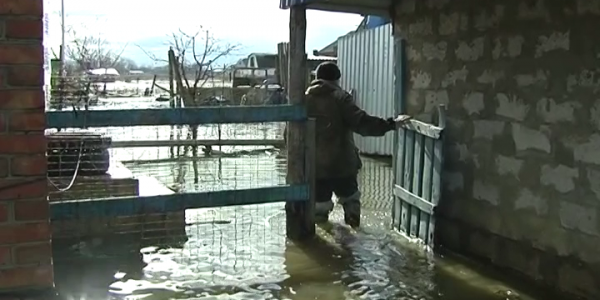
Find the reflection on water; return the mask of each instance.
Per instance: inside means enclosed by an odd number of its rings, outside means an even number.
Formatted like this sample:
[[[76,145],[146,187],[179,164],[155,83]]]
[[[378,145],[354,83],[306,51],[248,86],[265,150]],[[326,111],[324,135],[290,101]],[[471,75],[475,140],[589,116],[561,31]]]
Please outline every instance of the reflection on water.
[[[170,291],[177,294],[201,296],[224,293],[242,295],[255,294],[255,299],[271,299],[270,293],[276,292],[270,288],[288,277],[285,267],[285,228],[281,222],[282,208],[281,204],[270,204],[268,205],[195,210],[189,211],[187,216],[191,221],[202,220],[202,224],[194,224],[188,227],[189,241],[180,249],[169,249],[147,248],[142,250],[143,260],[147,265],[143,270],[143,277],[133,278],[111,284],[111,293],[128,295],[134,293],[143,294],[149,291],[164,289],[166,285],[171,287]],[[272,222],[274,218],[279,220]]]
[[[57,286],[64,295],[78,296],[85,295],[86,299],[298,299],[321,299],[325,300],[348,299],[435,299],[452,300],[475,299],[487,300],[514,299],[533,299],[513,290],[500,282],[494,281],[466,269],[461,264],[445,259],[423,257],[399,245],[395,237],[379,227],[379,221],[374,221],[374,212],[366,212],[365,228],[358,232],[351,232],[347,227],[336,224],[342,216],[336,211],[332,224],[321,226],[320,230],[329,240],[316,240],[298,246],[285,240],[285,218],[282,204],[267,205],[196,210],[188,212],[188,219],[200,218],[204,222],[189,225],[187,229],[189,240],[181,247],[149,247],[141,249],[142,258],[131,258],[127,261],[91,259],[84,263],[66,265],[57,261]],[[102,256],[100,251],[90,256]],[[536,298],[540,300],[552,300],[552,298]]]
[[[193,191],[198,191],[202,192],[224,190],[232,190],[265,187],[280,185],[285,183],[285,160],[277,156],[278,151],[270,150],[263,153],[248,155],[241,155],[237,157],[228,157],[189,159],[174,161],[153,162],[138,164],[131,162],[124,163],[136,175],[154,176],[167,186],[180,192]]]
[[[366,159],[360,180],[365,197],[363,228],[355,232],[340,224],[342,217],[339,209],[334,212],[331,223],[318,227],[321,238],[302,244],[291,243],[285,239],[285,213],[283,203],[190,210],[186,212],[188,240],[182,245],[160,246],[138,249],[141,255],[106,258],[108,250],[98,245],[91,245],[83,257],[67,262],[55,261],[58,292],[69,299],[146,299],[150,300],[185,299],[371,299],[458,300],[535,299],[518,292],[499,281],[488,278],[451,260],[417,254],[412,249],[400,245],[396,236],[388,231],[390,217],[389,192],[380,191],[390,184],[391,173],[388,164]],[[146,148],[144,154],[135,152],[146,160],[155,159],[163,160],[158,162],[136,162],[125,154],[113,153],[119,159],[132,160],[125,165],[134,173],[153,176],[166,185],[185,191],[208,191],[225,188],[243,188],[281,184],[284,180],[284,160],[273,150],[257,154],[246,154],[241,157],[206,157],[170,160],[169,151]],[[113,102],[131,101],[118,105],[106,100],[108,107],[127,107],[139,102],[137,107],[153,107],[163,104],[141,100],[118,99]],[[145,139],[164,134],[155,128],[135,137]]]

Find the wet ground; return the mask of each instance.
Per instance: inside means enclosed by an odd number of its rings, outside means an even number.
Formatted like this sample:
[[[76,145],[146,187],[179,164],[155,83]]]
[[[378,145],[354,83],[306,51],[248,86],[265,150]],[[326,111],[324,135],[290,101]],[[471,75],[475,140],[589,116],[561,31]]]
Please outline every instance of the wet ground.
[[[107,258],[102,248],[90,249],[84,257],[55,262],[57,288],[65,299],[146,299],[150,300],[185,299],[346,299],[485,300],[510,299],[537,300],[559,300],[545,295],[529,296],[540,293],[509,284],[510,280],[483,268],[465,264],[458,260],[417,252],[389,230],[391,217],[391,169],[386,161],[365,158],[360,180],[364,196],[363,228],[356,233],[341,224],[341,211],[335,210],[331,223],[319,226],[319,238],[304,244],[295,244],[285,239],[285,214],[282,204],[274,204],[191,210],[187,211],[187,241],[177,245],[131,249],[136,255]],[[140,149],[120,149],[113,151],[114,158],[125,160],[125,164],[134,174],[154,176],[162,183],[180,191],[213,190],[216,185],[230,189],[280,184],[284,182],[283,159],[274,149],[230,157],[225,156],[190,158],[171,157],[170,149]],[[123,99],[102,101],[104,108],[136,107],[155,108],[168,105],[147,99]],[[140,138],[169,138],[170,132],[148,128],[125,136],[132,129],[113,129],[111,134],[123,139]],[[223,130],[239,137],[244,135],[241,128]],[[268,129],[263,129],[265,135],[277,135]],[[248,131],[259,132],[258,127]]]

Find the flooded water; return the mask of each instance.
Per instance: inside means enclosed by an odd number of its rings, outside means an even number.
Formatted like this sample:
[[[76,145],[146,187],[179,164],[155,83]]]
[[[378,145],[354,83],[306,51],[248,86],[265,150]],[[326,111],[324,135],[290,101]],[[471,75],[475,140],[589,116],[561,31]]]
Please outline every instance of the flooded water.
[[[153,80],[143,79],[141,80],[133,80],[130,82],[116,81],[118,82],[110,82],[106,83],[106,91],[114,91],[123,94],[132,93],[139,94],[143,93],[146,88],[151,88]],[[231,86],[231,82],[215,79],[213,80],[209,80],[204,83],[202,87],[227,87]],[[162,87],[168,87],[170,83],[166,80],[159,80],[154,83]],[[96,88],[101,91],[104,87],[104,84],[96,84]],[[156,87],[155,92],[159,93],[162,91]]]
[[[319,238],[304,244],[294,244],[285,238],[285,211],[282,203],[192,210],[186,211],[188,241],[178,245],[150,247],[132,250],[139,255],[106,258],[102,248],[92,249],[83,257],[55,262],[57,289],[67,299],[139,299],[156,300],[179,299],[313,299],[334,300],[339,299],[492,300],[503,299],[554,300],[546,295],[534,297],[535,291],[524,290],[498,280],[499,276],[452,259],[421,253],[406,245],[390,230],[391,210],[390,196],[391,171],[388,163],[366,158],[360,179],[364,195],[363,227],[356,233],[341,224],[341,212],[337,208],[328,224],[318,226]],[[189,153],[174,155],[169,148],[114,149],[112,155],[135,174],[155,177],[163,184],[179,191],[201,191],[278,185],[284,182],[285,159],[274,149],[239,148],[220,149],[225,153],[245,151],[241,155],[191,158]],[[149,139],[169,139],[171,128],[129,129],[101,129],[112,135],[114,140]],[[263,134],[257,138],[273,138],[280,134],[278,126],[267,126],[263,124],[217,130],[219,136],[233,135],[239,136]],[[169,106],[147,98],[101,100],[102,108],[157,108]],[[215,126],[200,130],[199,138],[214,134]]]

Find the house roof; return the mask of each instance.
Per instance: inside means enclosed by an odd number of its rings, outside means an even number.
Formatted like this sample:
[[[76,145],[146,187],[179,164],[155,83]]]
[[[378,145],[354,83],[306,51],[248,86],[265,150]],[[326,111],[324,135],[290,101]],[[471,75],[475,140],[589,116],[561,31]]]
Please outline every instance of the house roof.
[[[293,6],[297,6],[301,5],[305,6],[309,9],[314,9],[328,11],[352,13],[376,15],[389,15],[389,7],[393,4],[393,0],[280,0],[279,8],[284,9],[288,9]]]
[[[313,50],[313,55],[316,56],[323,56],[336,57],[337,55],[337,40],[336,40],[331,43],[320,50]]]
[[[118,71],[116,69],[112,68],[100,68],[98,69],[92,69],[87,71],[88,74],[93,75],[105,75],[118,76],[120,75]]]
[[[276,57],[277,53],[265,53],[253,52],[255,53],[250,53],[249,56],[253,56],[251,55],[258,56],[271,56],[275,55]]]
[[[337,57],[337,45],[339,37],[337,39],[325,47],[320,50],[313,50],[313,55],[318,56],[322,56]],[[361,22],[357,27],[355,30],[351,31],[344,35],[343,36],[359,31],[365,29],[367,25],[367,21],[368,17],[366,15]]]

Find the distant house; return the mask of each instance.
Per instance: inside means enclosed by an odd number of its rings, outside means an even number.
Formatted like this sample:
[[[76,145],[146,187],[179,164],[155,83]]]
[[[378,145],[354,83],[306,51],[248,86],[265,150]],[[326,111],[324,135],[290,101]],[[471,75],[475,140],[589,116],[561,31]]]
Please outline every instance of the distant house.
[[[247,61],[247,66],[251,68],[276,68],[277,66],[278,56],[275,52],[275,54],[269,53],[252,53],[248,56]]]
[[[100,68],[96,69],[92,69],[88,70],[85,72],[88,78],[93,81],[96,82],[114,82],[119,78],[120,74],[116,69],[112,68]]]
[[[231,79],[233,87],[242,86],[253,86],[258,84],[262,84],[265,80],[271,81],[276,80],[276,71],[278,63],[278,53],[250,53],[247,58],[238,61],[231,75]]]
[[[235,65],[235,67],[246,67],[248,63],[248,59],[247,58],[243,58],[239,60],[238,60]]]
[[[144,71],[138,70],[130,70],[128,73],[128,75],[143,75],[144,73]]]

